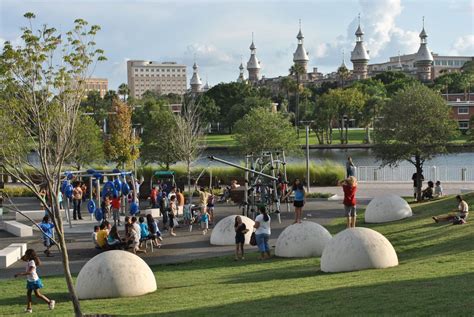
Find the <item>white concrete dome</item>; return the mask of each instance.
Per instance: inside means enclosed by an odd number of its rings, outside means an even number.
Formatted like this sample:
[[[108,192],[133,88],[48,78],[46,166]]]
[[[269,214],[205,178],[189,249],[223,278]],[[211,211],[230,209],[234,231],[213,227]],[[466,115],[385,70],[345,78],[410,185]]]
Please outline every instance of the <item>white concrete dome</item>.
[[[384,195],[378,196],[371,200],[367,207],[365,211],[365,223],[381,223],[399,220],[412,216],[412,210],[407,201],[397,195],[391,194]]]
[[[366,269],[375,269],[391,267],[398,265],[398,257],[391,243],[381,234],[369,228],[358,227],[346,229],[336,235],[329,241],[324,250],[321,259],[321,270],[325,272],[339,272],[354,271]]]
[[[210,241],[211,245],[235,245],[235,231],[234,227],[236,215],[231,215],[219,221],[216,225],[212,230]],[[245,236],[245,244],[249,244],[250,239],[253,229],[254,224],[255,222],[251,219],[245,216],[240,216],[247,229],[249,230]]]
[[[304,221],[300,223],[293,224],[285,228],[278,238],[275,247],[275,255],[281,257],[320,257],[326,245],[331,238],[331,234],[322,226],[314,222]]]
[[[149,266],[139,257],[131,252],[116,250],[112,250],[100,254],[94,257],[86,263],[79,273],[76,283],[76,291],[79,299],[114,298],[145,295],[144,294],[156,291],[157,287],[155,277]]]

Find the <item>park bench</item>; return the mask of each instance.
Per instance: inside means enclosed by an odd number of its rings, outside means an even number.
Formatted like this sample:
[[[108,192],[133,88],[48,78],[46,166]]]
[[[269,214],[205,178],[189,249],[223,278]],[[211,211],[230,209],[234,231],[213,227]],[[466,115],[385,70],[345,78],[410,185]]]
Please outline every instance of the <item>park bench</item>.
[[[6,221],[4,222],[5,226],[5,230],[10,233],[16,236],[21,237],[26,237],[33,236],[33,232],[32,227],[18,222],[16,221]]]
[[[24,254],[27,248],[27,244],[25,243],[14,243],[12,244],[11,244],[7,247],[1,250],[0,251],[0,268],[6,268],[8,267],[20,259]]]
[[[149,209],[145,209],[144,212],[145,215],[151,214],[153,218],[157,218],[160,217],[160,209],[158,208],[153,208]]]
[[[29,217],[33,220],[38,222],[42,221],[42,220],[45,215],[45,211],[43,210],[29,210],[27,211],[22,211],[22,213]],[[18,212],[17,211],[15,217],[16,221],[23,221],[28,220],[28,219]],[[61,213],[62,217],[65,217],[65,211],[61,209]]]

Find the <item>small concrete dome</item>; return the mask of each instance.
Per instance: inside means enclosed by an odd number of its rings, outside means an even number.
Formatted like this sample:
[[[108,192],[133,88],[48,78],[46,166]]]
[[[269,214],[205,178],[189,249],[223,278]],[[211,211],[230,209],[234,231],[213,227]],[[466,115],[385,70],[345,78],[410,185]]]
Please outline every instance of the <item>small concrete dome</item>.
[[[325,272],[339,272],[354,271],[366,269],[394,267],[398,265],[398,257],[391,243],[381,234],[369,228],[358,227],[346,229],[336,235],[329,241],[324,250],[321,259],[321,270]]]
[[[300,223],[293,224],[285,228],[278,238],[276,244],[275,251],[275,255],[281,257],[317,257],[321,255],[326,245],[331,238],[331,234],[322,226],[317,223],[308,221],[304,221]]]
[[[365,223],[381,223],[399,220],[412,216],[412,210],[407,201],[397,195],[391,194],[384,195],[378,196],[371,200],[367,207],[365,211]]]
[[[219,221],[216,225],[212,230],[210,241],[211,245],[235,245],[235,231],[234,227],[236,215],[231,215]],[[253,227],[255,222],[251,219],[245,216],[239,216],[242,218],[242,222],[247,226],[245,227],[249,230],[245,237],[245,244],[249,244],[250,239],[253,229]]]
[[[114,298],[144,295],[145,294],[156,291],[157,287],[155,277],[149,266],[139,257],[131,252],[116,250],[112,250],[100,254],[94,257],[86,263],[79,273],[76,283],[76,291],[79,299]]]

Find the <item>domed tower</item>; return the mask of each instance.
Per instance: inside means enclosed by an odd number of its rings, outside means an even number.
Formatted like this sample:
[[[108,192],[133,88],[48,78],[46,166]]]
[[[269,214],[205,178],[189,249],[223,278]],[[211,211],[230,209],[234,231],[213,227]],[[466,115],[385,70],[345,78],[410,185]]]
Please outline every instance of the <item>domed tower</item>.
[[[202,82],[200,77],[198,73],[198,67],[196,63],[197,62],[194,62],[193,69],[193,75],[190,81],[191,91],[194,93],[200,92],[201,90]]]
[[[356,37],[356,44],[351,54],[351,61],[353,64],[353,79],[359,80],[360,79],[366,79],[368,74],[368,68],[367,66],[370,59],[368,52],[365,47],[363,40],[364,33],[361,28],[360,23],[360,15],[359,17],[359,24],[357,29],[355,33]]]
[[[307,70],[307,66],[309,59],[308,55],[303,45],[304,36],[303,35],[301,29],[301,19],[300,22],[300,26],[299,31],[297,35],[298,45],[297,43],[297,48],[293,55],[293,61],[295,65],[300,65],[304,70],[303,78],[306,78]]]
[[[424,16],[423,18],[423,27],[421,32],[419,36],[420,38],[420,46],[415,58],[414,66],[415,66],[418,79],[421,81],[431,81],[431,70],[433,62],[433,57],[427,45],[427,38],[428,36],[424,28]]]
[[[243,83],[245,82],[244,69],[244,68],[242,61],[239,67],[239,72],[240,70],[239,77],[237,79],[238,84],[239,83]]]
[[[256,47],[254,43],[253,36],[253,32],[252,34],[252,42],[250,46],[250,49],[251,53],[249,61],[247,63],[247,69],[249,74],[248,78],[250,82],[254,83],[258,81],[259,79],[259,74],[261,66],[260,65],[260,61],[257,59],[256,54]]]

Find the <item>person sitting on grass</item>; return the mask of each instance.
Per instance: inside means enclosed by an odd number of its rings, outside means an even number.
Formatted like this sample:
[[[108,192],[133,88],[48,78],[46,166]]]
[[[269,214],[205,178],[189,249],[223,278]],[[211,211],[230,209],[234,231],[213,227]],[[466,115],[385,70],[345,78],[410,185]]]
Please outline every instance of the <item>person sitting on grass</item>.
[[[423,200],[428,199],[433,199],[434,191],[434,183],[432,181],[428,181],[428,187],[423,190],[422,193],[422,198]]]
[[[98,233],[100,229],[100,227],[96,225],[94,227],[94,232],[92,234],[92,240],[94,244],[94,247],[97,249],[101,249],[99,245],[98,246],[98,241],[97,239]]]
[[[443,188],[442,188],[440,180],[439,182],[438,180],[435,184],[434,192],[434,196],[437,197],[442,197],[444,194]]]
[[[463,196],[457,194],[456,199],[458,202],[458,207],[457,211],[459,212],[459,216],[455,214],[456,210],[449,214],[445,216],[433,216],[432,219],[437,223],[441,221],[452,221],[454,225],[455,224],[462,224],[466,223],[468,217],[469,211],[469,207],[467,203],[462,197]]]
[[[47,214],[46,216],[44,216],[42,221],[39,225],[43,233],[43,243],[46,248],[47,249],[43,252],[45,253],[47,257],[52,257],[50,249],[51,247],[54,243],[52,239],[53,239],[53,234],[54,224],[50,222],[50,218]]]

